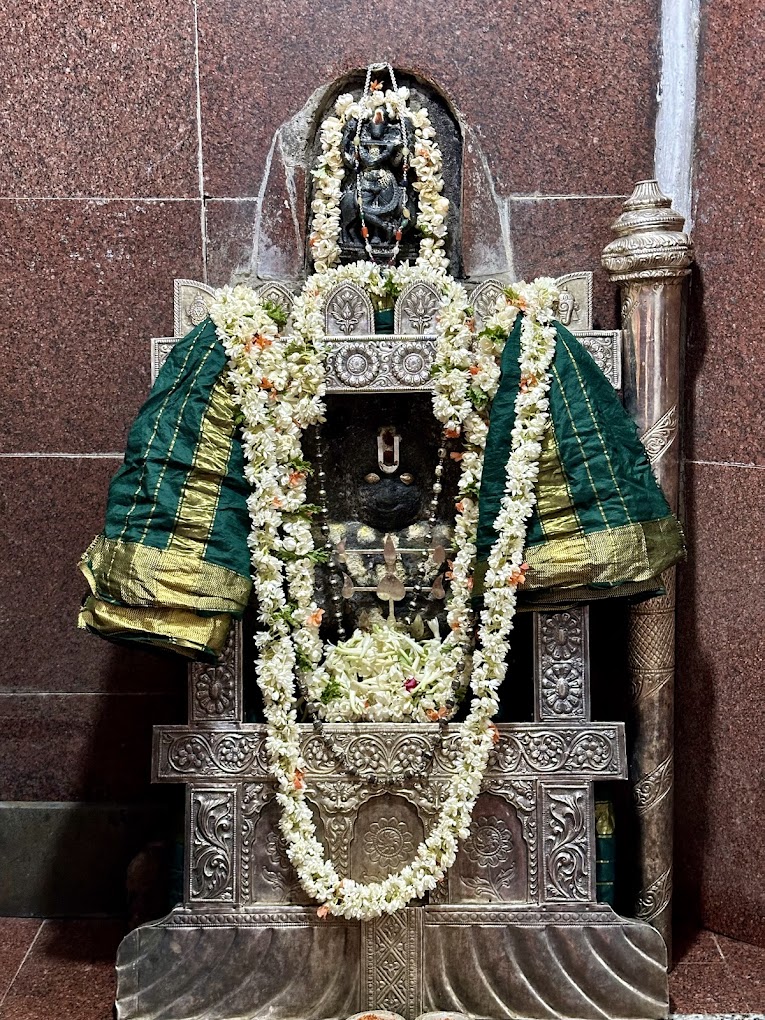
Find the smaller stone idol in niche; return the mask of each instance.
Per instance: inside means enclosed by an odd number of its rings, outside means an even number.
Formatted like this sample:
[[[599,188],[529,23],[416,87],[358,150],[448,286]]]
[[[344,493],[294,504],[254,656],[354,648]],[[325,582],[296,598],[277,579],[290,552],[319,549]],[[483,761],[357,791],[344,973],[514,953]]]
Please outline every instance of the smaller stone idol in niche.
[[[340,202],[341,235],[339,245],[344,261],[354,260],[366,254],[372,259],[394,263],[400,254],[408,258],[413,250],[416,215],[416,199],[411,183],[411,158],[414,135],[401,92],[397,91],[400,101],[395,107],[385,100],[382,83],[371,79],[368,73],[364,92],[360,100],[358,116],[351,116],[344,125],[342,137],[342,156],[346,171]]]

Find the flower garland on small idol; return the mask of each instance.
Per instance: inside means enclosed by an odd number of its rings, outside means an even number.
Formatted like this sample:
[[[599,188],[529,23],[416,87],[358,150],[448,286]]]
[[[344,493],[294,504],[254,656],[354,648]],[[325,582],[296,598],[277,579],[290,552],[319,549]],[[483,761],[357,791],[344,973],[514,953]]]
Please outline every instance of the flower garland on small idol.
[[[418,194],[416,228],[422,236],[416,261],[419,266],[443,269],[449,264],[444,252],[449,201],[443,194],[444,183],[442,174],[443,158],[426,108],[412,110],[407,105],[409,89],[397,87],[392,69],[388,68],[394,88],[383,91],[378,81],[370,82],[370,72],[362,95],[358,101],[349,93],[341,95],[335,102],[334,111],[322,124],[320,136],[321,150],[312,173],[315,183],[315,194],[311,206],[313,214],[309,241],[315,272],[320,273],[339,264],[340,202],[345,171],[342,149],[344,127],[351,120],[356,118],[358,125],[355,148],[358,175],[358,149],[363,122],[381,116],[383,107],[390,118],[399,120],[402,131],[405,185],[409,168],[417,175],[411,186]],[[399,229],[391,262],[395,262],[401,238]],[[365,235],[366,249],[374,262],[374,254]],[[414,153],[410,149],[408,131],[412,128]],[[357,198],[363,222],[363,211],[358,193]],[[403,218],[409,217],[405,208]]]
[[[395,911],[434,888],[454,861],[459,841],[467,837],[472,812],[498,732],[492,721],[498,709],[498,690],[503,681],[518,587],[523,581],[526,526],[534,505],[542,436],[548,420],[549,370],[555,348],[555,330],[551,323],[555,290],[551,280],[510,289],[472,345],[463,343],[463,328],[471,332],[467,306],[444,300],[436,366],[434,408],[447,433],[464,433],[465,447],[455,538],[466,542],[455,558],[455,587],[469,593],[470,565],[462,555],[474,540],[480,462],[487,431],[486,403],[497,389],[497,357],[519,311],[525,311],[520,336],[521,385],[514,404],[516,413],[495,542],[490,553],[470,686],[473,695],[468,716],[459,727],[459,754],[450,791],[435,825],[408,865],[383,880],[366,884],[341,878],[317,838],[313,816],[305,797],[305,764],[301,756],[296,709],[296,673],[319,664],[323,649],[318,633],[322,613],[313,600],[312,566],[321,557],[313,545],[310,521],[312,509],[304,502],[307,467],[300,448],[301,430],[323,418],[324,352],[313,340],[321,328],[320,297],[331,283],[322,276],[310,279],[296,305],[296,336],[279,337],[272,320],[252,291],[242,286],[217,292],[210,313],[230,360],[229,382],[242,414],[246,474],[253,490],[248,502],[253,527],[250,539],[254,587],[263,630],[256,635],[258,681],[264,696],[270,771],[277,784],[281,831],[303,888],[320,903],[319,914],[368,919]],[[453,628],[460,629],[463,598],[456,597],[448,614]],[[358,264],[337,270],[351,278],[362,273]]]

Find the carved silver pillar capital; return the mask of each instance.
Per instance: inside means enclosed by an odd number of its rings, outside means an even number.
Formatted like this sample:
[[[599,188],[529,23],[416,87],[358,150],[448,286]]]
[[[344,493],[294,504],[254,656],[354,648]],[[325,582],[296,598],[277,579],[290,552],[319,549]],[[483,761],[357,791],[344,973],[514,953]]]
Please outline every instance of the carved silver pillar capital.
[[[683,285],[693,259],[693,247],[680,216],[654,180],[639,182],[612,227],[617,236],[603,251],[602,263],[612,280],[621,286],[624,348],[622,382],[625,407],[635,419],[653,470],[674,512],[679,508],[679,438],[681,398],[680,355],[685,323],[685,289]],[[667,571],[663,579],[667,594],[630,608],[628,657],[632,698],[629,726],[631,735],[630,771],[640,844],[640,886],[635,907],[636,915],[654,925],[666,940],[671,960],[672,798],[675,615],[674,570]]]
[[[674,278],[683,279],[689,272],[693,257],[693,246],[688,236],[682,229],[684,222],[683,217],[671,208],[671,200],[663,195],[656,180],[645,180],[637,183],[631,197],[624,203],[624,210],[611,227],[617,238],[607,245],[602,256],[602,264],[614,282],[620,283],[641,280],[668,280]]]

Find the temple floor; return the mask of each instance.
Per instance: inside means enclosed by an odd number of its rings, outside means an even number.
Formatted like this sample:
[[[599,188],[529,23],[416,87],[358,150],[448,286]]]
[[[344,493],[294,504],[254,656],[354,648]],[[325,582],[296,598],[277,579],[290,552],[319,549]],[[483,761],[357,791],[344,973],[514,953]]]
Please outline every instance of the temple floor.
[[[114,962],[117,947],[126,929],[123,921],[116,919],[41,920],[36,918],[0,918],[0,1017],[4,1020],[51,1020],[54,1016],[71,1020],[111,1020],[115,987]],[[669,979],[672,1012],[679,1017],[747,1017],[765,1020],[765,949],[706,931],[700,931],[678,942],[676,965]]]

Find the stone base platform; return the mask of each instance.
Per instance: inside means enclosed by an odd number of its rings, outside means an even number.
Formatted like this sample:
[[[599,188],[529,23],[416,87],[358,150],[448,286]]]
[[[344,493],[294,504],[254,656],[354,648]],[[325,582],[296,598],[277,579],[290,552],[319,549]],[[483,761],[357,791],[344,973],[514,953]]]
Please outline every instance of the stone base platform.
[[[368,923],[318,918],[315,907],[263,905],[240,912],[204,913],[178,908],[165,918],[134,930],[123,940],[118,953],[117,1017],[121,1020],[333,1020],[368,1010],[388,1010],[411,1020],[426,1012],[443,1011],[496,1020],[522,1017],[531,1020],[658,1020],[669,1014],[666,948],[660,935],[648,924],[621,918],[602,905],[560,911],[499,905],[433,905],[410,908]]]

